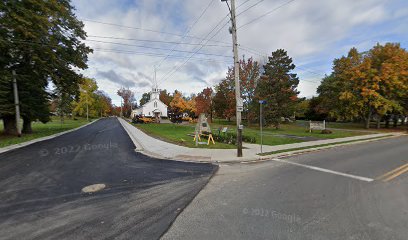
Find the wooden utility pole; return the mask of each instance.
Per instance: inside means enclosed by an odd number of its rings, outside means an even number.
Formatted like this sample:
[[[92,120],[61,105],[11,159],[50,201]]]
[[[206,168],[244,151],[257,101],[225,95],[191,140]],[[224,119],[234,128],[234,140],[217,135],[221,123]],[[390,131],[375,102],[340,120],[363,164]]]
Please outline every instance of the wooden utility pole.
[[[13,88],[14,96],[15,110],[16,126],[18,137],[21,137],[21,132],[20,123],[20,115],[19,100],[17,84],[16,74],[15,70],[12,70],[13,80]]]
[[[236,115],[237,137],[237,155],[238,157],[242,157],[242,132],[243,126],[241,123],[241,113],[243,110],[243,102],[241,98],[240,85],[239,78],[240,80],[239,73],[239,68],[240,68],[239,64],[238,53],[237,30],[236,21],[235,4],[235,0],[231,0],[231,17],[232,27],[231,31],[233,44],[234,62],[234,68],[235,86],[236,108]]]

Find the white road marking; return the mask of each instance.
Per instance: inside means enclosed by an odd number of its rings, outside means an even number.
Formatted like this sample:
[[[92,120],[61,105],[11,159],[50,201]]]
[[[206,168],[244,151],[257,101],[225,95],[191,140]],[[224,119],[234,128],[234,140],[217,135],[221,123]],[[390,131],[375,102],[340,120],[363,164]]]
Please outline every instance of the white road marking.
[[[276,158],[270,160],[290,164],[306,168],[318,171],[329,173],[337,175],[355,179],[363,181],[370,182],[374,181],[374,179],[358,176],[340,172],[335,171],[318,167],[307,165],[289,161],[284,160]]]

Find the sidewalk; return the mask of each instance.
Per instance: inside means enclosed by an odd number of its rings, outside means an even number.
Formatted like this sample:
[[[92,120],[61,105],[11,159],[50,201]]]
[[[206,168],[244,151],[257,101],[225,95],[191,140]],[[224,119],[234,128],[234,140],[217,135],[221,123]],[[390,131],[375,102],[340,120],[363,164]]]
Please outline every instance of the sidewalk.
[[[236,149],[207,149],[189,148],[165,142],[152,137],[146,134],[132,125],[122,118],[118,118],[118,119],[134,143],[137,151],[149,156],[162,159],[168,159],[184,161],[205,162],[240,162],[257,161],[277,157],[277,155],[259,156],[260,150],[260,145],[256,144],[248,144],[244,143],[243,157],[236,157]],[[379,134],[373,134],[333,139],[329,139],[281,145],[273,146],[263,145],[263,152],[272,152],[282,150],[287,150],[328,144],[359,140],[364,141],[375,141],[369,138],[376,138],[390,136],[399,136],[399,133],[383,133]],[[286,152],[279,155],[286,155],[290,153]],[[352,143],[343,143],[347,145]],[[323,149],[328,147],[319,147]],[[293,152],[300,152],[299,150]],[[306,149],[309,151],[312,149]]]

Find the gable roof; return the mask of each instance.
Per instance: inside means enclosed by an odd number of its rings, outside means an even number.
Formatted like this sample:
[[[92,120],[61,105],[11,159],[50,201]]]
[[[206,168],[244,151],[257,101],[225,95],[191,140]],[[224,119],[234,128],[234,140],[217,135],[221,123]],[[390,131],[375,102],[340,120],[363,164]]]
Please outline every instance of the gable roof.
[[[154,100],[161,103],[167,107],[169,107],[167,105],[163,103],[160,99],[155,99],[157,98],[153,99],[152,99],[147,102],[138,108],[141,108],[148,104],[149,103],[154,101]]]

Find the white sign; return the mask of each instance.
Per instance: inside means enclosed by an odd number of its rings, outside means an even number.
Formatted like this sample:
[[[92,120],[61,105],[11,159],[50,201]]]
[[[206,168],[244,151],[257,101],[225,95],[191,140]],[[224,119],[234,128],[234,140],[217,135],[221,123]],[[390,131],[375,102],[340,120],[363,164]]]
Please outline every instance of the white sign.
[[[243,99],[242,98],[238,98],[237,101],[237,110],[238,112],[242,112],[243,110]]]
[[[313,130],[325,130],[326,128],[326,126],[325,121],[321,122],[313,122],[309,121],[309,131],[311,132]]]

